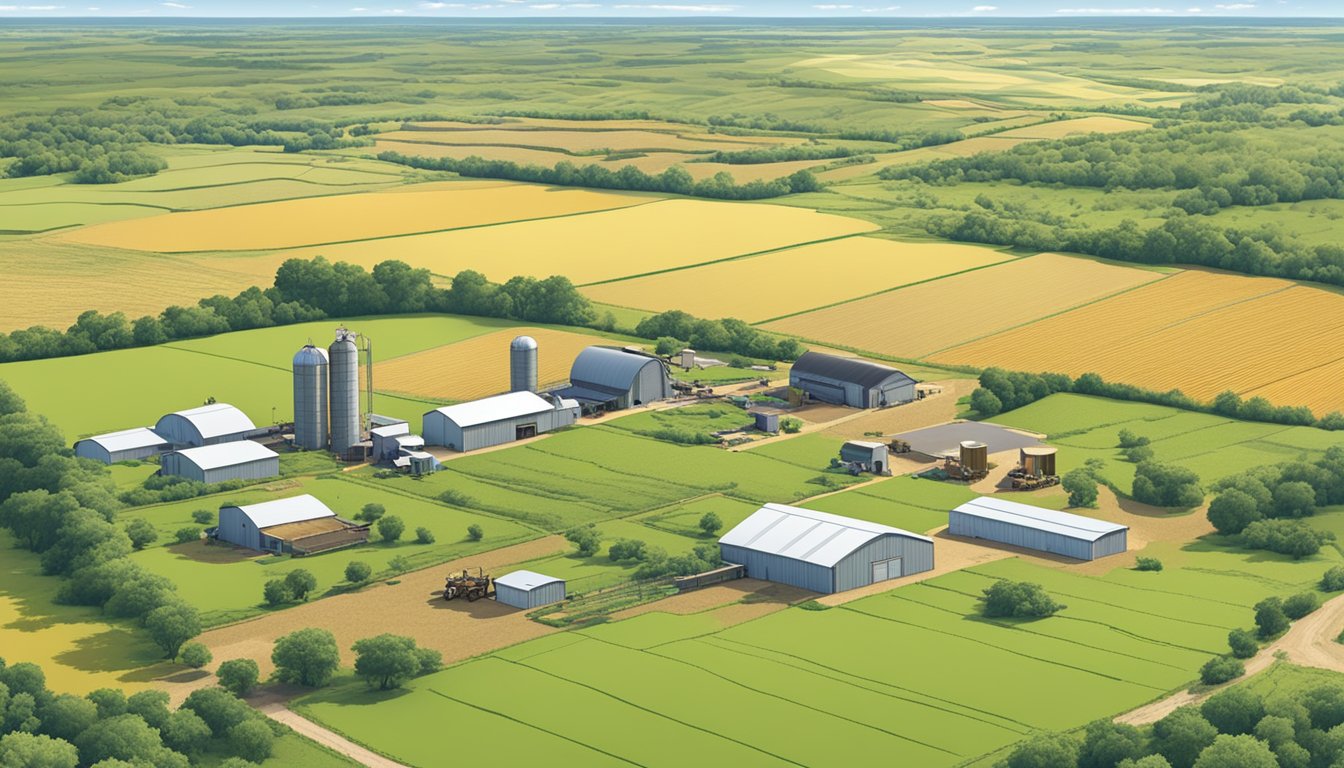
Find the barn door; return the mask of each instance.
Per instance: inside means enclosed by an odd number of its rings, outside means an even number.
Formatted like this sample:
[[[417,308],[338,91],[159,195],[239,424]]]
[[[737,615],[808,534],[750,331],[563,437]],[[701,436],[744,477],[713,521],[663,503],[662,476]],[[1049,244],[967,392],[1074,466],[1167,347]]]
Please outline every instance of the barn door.
[[[872,582],[875,583],[898,577],[902,574],[901,557],[872,563]]]

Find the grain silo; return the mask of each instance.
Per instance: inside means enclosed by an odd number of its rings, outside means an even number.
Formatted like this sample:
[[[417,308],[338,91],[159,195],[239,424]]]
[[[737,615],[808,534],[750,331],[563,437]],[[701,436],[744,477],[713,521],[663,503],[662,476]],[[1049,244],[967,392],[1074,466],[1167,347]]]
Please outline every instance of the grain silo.
[[[510,392],[526,391],[536,392],[538,387],[538,344],[531,336],[518,336],[511,342],[510,351]]]
[[[330,423],[331,451],[343,455],[353,446],[360,442],[359,351],[355,341],[358,335],[343,328],[337,328],[335,341],[329,346],[330,406]]]
[[[321,450],[326,448],[328,433],[329,369],[327,352],[309,343],[302,348],[293,359],[293,375],[295,444],[305,450]]]
[[[967,440],[960,443],[959,457],[962,467],[970,473],[979,474],[988,473],[988,446],[983,442]]]

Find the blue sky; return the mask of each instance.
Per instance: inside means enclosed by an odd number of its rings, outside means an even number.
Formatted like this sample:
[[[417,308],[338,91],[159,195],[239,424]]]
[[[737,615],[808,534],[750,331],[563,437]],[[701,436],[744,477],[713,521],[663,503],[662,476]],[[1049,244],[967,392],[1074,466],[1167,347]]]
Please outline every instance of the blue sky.
[[[0,0],[0,21],[8,17],[258,17],[457,17],[494,18],[669,17],[850,17],[873,18],[978,17],[1074,17],[1111,18],[1128,16],[1186,18],[1233,17],[1344,17],[1344,0],[74,0],[30,0],[25,4],[6,4],[15,0]]]

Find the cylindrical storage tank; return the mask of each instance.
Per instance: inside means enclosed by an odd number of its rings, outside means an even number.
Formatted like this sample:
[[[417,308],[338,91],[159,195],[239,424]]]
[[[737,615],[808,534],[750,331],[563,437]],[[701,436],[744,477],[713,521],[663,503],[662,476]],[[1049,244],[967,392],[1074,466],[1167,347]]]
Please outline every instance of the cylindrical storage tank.
[[[1022,448],[1020,462],[1025,474],[1037,477],[1056,475],[1055,467],[1056,449],[1052,447],[1042,446],[1036,446]]]
[[[988,471],[988,449],[986,444],[973,441],[965,441],[960,444],[960,462],[964,468],[973,472]]]
[[[690,369],[696,367],[696,351],[692,349],[683,349],[680,355],[680,366],[686,369]]]
[[[337,330],[336,339],[329,347],[330,405],[330,425],[331,449],[334,453],[343,454],[360,441],[360,425],[358,350],[355,340],[357,335],[342,328]]]
[[[327,444],[328,430],[329,368],[327,352],[308,343],[293,357],[293,377],[295,444],[304,450],[323,450]]]
[[[518,336],[511,342],[510,351],[510,392],[527,391],[536,392],[538,387],[538,344],[531,336]]]

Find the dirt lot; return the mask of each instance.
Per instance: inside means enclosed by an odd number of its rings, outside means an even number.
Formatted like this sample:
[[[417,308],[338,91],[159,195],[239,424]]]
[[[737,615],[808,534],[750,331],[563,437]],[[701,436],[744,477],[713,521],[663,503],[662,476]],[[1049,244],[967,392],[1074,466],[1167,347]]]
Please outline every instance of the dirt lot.
[[[353,664],[352,643],[361,638],[385,632],[412,636],[420,645],[440,651],[448,664],[557,630],[526,619],[525,612],[486,599],[474,603],[441,600],[444,577],[452,570],[479,566],[494,573],[509,565],[566,550],[566,543],[560,536],[551,536],[403,575],[396,585],[377,584],[354,593],[336,596],[209,631],[198,638],[210,648],[216,664],[227,659],[249,657],[259,664],[264,679],[274,669],[269,656],[275,639],[301,628],[318,627],[332,631],[342,652],[342,664]],[[161,681],[176,699],[214,680],[210,675],[180,675]]]
[[[975,379],[953,379],[931,383],[944,387],[942,392],[922,400],[898,407],[863,412],[858,416],[833,425],[824,430],[825,434],[848,439],[862,438],[866,433],[875,432],[890,435],[945,423],[957,417],[957,401],[962,397],[967,396],[979,385]]]

